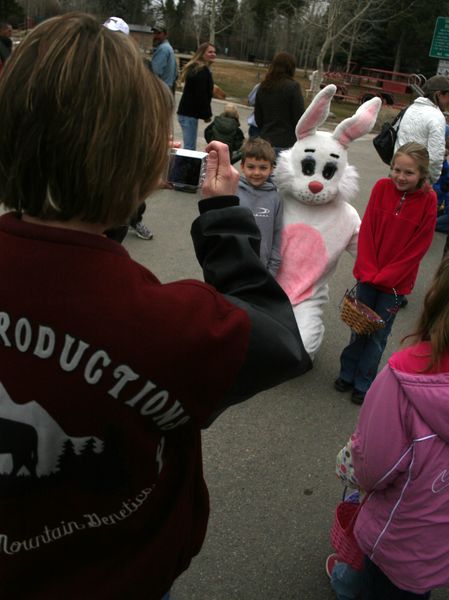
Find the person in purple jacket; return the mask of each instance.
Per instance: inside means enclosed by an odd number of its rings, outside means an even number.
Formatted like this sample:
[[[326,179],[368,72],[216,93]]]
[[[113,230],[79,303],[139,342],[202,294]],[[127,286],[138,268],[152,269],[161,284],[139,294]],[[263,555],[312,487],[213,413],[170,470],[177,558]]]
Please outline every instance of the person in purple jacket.
[[[368,391],[352,441],[352,460],[358,484],[369,493],[355,524],[355,536],[366,558],[363,580],[363,600],[428,599],[433,588],[449,586],[449,293],[449,256],[440,265],[425,299],[423,309],[415,333],[408,337],[412,344],[393,355]]]

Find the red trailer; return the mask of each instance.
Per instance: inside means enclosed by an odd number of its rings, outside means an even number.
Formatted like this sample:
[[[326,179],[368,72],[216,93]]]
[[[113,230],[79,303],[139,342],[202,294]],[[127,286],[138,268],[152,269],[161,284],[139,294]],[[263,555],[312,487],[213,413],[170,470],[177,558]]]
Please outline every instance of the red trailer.
[[[336,100],[344,100],[356,103],[362,103],[371,98],[377,96],[381,98],[384,104],[401,108],[411,103],[414,94],[420,94],[422,86],[426,80],[424,76],[419,74],[397,72],[381,69],[362,67],[358,73],[326,72],[320,87],[333,83],[338,87],[335,96]]]

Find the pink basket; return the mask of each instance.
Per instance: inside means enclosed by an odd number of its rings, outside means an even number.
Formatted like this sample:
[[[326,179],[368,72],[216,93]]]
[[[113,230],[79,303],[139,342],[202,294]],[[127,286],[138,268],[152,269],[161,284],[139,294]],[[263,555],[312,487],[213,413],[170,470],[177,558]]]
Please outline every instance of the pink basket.
[[[343,501],[337,505],[334,522],[330,531],[331,544],[337,553],[340,560],[348,564],[354,569],[359,571],[363,569],[364,561],[364,556],[358,545],[353,532],[355,522],[361,505]]]

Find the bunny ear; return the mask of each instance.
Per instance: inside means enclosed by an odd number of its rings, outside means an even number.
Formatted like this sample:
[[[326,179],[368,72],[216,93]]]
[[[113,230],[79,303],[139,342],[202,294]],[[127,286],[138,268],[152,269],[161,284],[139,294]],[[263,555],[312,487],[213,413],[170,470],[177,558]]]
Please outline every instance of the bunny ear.
[[[315,133],[316,129],[327,119],[330,109],[330,102],[336,91],[336,85],[330,84],[321,90],[314,98],[296,125],[296,136],[298,140]]]
[[[382,102],[380,98],[375,97],[361,105],[353,116],[342,121],[336,128],[332,136],[343,146],[346,147],[354,140],[369,132],[375,124]]]

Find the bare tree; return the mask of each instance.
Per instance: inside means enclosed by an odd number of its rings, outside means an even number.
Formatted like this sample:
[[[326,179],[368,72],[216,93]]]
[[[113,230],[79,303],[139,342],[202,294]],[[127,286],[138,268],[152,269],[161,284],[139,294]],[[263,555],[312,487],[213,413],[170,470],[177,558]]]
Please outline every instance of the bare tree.
[[[360,32],[356,25],[369,19],[371,23],[376,19],[385,20],[385,9],[394,10],[396,4],[399,9],[403,8],[400,1],[396,0],[329,0],[327,7],[325,23],[325,32],[324,39],[318,54],[316,62],[318,74],[316,80],[317,92],[323,75],[324,69],[324,61],[329,51],[343,40],[351,33]],[[416,0],[411,0],[408,4],[404,12],[408,12],[412,10]]]

